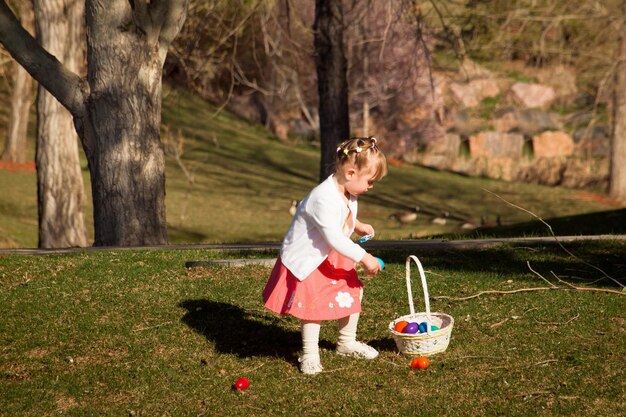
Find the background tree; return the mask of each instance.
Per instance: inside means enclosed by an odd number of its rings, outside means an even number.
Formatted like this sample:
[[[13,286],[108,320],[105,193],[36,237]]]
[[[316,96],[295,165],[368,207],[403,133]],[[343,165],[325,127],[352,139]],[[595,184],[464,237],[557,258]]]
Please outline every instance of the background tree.
[[[167,67],[173,79],[242,116],[264,124],[281,139],[293,138],[316,142],[319,136],[319,95],[314,93],[317,88],[316,58],[320,58],[314,47],[315,2],[299,0],[239,2],[192,0],[190,6],[193,12],[176,42]],[[419,27],[413,2],[402,0],[379,2],[343,0],[340,5],[343,12],[343,40],[348,82],[349,125],[354,127],[350,134],[363,135],[376,134],[384,140],[380,143],[397,156],[409,152],[443,134],[433,111],[441,105],[434,100],[427,47],[432,43],[429,31]],[[334,144],[328,148],[334,152]]]
[[[613,115],[613,128],[611,145],[612,149],[610,164],[611,167],[609,189],[610,195],[622,201],[626,201],[626,0],[622,3],[621,21],[619,35],[619,45],[617,51],[617,63],[615,71],[615,77]]]
[[[332,165],[335,158],[337,144],[350,136],[348,100],[347,66],[343,43],[343,11],[342,2],[331,0],[317,0],[314,28],[317,73],[318,81],[321,155],[320,168],[320,181],[322,181],[332,173]]]
[[[25,69],[16,62],[15,63],[13,86],[11,93],[11,108],[5,145],[2,155],[0,157],[1,160],[17,163],[22,163],[26,162],[27,131],[32,97],[33,84],[32,79]],[[20,20],[25,29],[30,33],[34,33],[34,15],[32,2],[29,0],[20,1],[18,10]]]
[[[344,33],[347,45],[349,67],[348,72],[350,103],[351,126],[355,126],[354,133],[366,135],[373,134],[383,137],[382,145],[390,155],[409,157],[413,152],[434,142],[446,134],[438,116],[443,106],[442,98],[436,90],[437,80],[433,77],[430,50],[432,46],[432,36],[420,14],[420,9],[414,7],[414,2],[402,1],[376,2],[351,2],[351,8],[345,9],[344,20],[349,22]]]
[[[174,81],[217,103],[220,110],[226,108],[255,122],[261,123],[283,140],[287,138],[285,126],[303,136],[317,137],[318,129],[316,84],[312,26],[314,20],[315,4],[311,2],[253,0],[246,2],[191,0],[189,16],[181,33],[174,42],[165,70],[169,80]]]
[[[39,85],[37,100],[37,130],[36,153],[39,229],[39,247],[44,248],[86,246],[87,242],[84,221],[85,192],[79,158],[78,139],[71,115],[46,89]],[[59,59],[71,71],[81,74],[84,57],[82,43],[84,36],[84,2],[71,0],[34,0],[36,21],[37,37],[42,47]]]
[[[87,0],[85,10],[87,30],[87,77],[83,78],[71,71],[37,43],[19,23],[4,0],[0,0],[0,42],[20,64],[70,111],[88,161],[91,181],[94,212],[95,245],[114,246],[155,245],[168,243],[165,213],[165,189],[164,156],[160,138],[162,86],[162,71],[169,46],[180,30],[186,17],[188,0]]]

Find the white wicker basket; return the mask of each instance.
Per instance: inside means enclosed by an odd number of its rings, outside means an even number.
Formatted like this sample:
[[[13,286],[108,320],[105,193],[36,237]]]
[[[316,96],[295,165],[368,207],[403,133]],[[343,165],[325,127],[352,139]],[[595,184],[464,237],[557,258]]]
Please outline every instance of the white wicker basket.
[[[412,255],[406,258],[406,282],[410,312],[409,315],[402,316],[390,322],[389,329],[399,351],[407,356],[431,356],[446,350],[449,343],[454,322],[453,317],[445,313],[435,312],[431,313],[430,309],[428,289],[423,267],[417,257]],[[411,259],[416,263],[421,279],[424,295],[425,305],[426,311],[415,313],[411,285],[410,267]],[[409,322],[427,322],[427,332],[413,334],[401,333],[394,330],[395,324],[403,320]],[[438,330],[431,330],[432,325],[439,326]]]

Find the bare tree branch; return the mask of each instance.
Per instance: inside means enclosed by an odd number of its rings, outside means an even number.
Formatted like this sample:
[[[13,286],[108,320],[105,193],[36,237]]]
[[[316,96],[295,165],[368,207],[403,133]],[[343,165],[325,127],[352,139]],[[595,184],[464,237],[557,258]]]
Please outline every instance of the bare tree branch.
[[[158,33],[159,51],[164,62],[169,47],[180,31],[187,16],[187,12],[189,4],[189,0],[159,0],[150,2],[149,9],[150,16],[153,23],[158,26]]]

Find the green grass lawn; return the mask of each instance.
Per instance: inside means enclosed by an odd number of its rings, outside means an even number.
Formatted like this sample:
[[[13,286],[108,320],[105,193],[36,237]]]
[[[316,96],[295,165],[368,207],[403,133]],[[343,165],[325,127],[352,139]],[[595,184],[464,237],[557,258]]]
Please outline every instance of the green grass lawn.
[[[373,362],[335,356],[336,326],[331,322],[323,323],[321,339],[324,373],[311,377],[300,374],[296,361],[300,346],[298,321],[266,312],[259,297],[271,269],[261,266],[184,268],[185,261],[234,256],[210,251],[106,250],[59,255],[35,256],[4,255],[0,259],[0,416],[96,415],[147,416],[161,415],[254,416],[303,415],[465,416],[488,415],[525,416],[614,416],[626,414],[624,353],[626,349],[625,296],[600,292],[555,290],[486,295],[463,302],[436,297],[466,297],[485,290],[508,290],[548,286],[525,265],[560,285],[550,271],[577,286],[616,290],[615,284],[556,246],[532,247],[506,246],[490,250],[418,254],[427,272],[432,310],[445,312],[456,319],[448,350],[431,358],[431,366],[422,372],[409,369],[409,360],[399,355],[386,327],[390,321],[408,312],[404,274],[405,252],[380,252],[388,267],[376,277],[365,277],[366,289],[359,336],[382,352]],[[602,268],[608,275],[623,280],[626,273],[626,243],[616,241],[569,244],[567,248],[583,261]],[[243,375],[252,381],[247,391],[232,391],[231,384]],[[417,311],[423,310],[421,288],[414,277]]]
[[[167,157],[166,178],[166,206],[170,244],[237,242],[280,241],[292,220],[288,212],[292,199],[301,200],[318,182],[319,150],[302,141],[281,142],[262,128],[223,112],[216,115],[216,107],[183,91],[166,88],[163,105],[163,138],[180,135],[184,140],[182,162],[195,176],[191,186],[173,157]],[[520,206],[562,227],[554,227],[557,233],[572,234],[626,233],[626,210],[600,195],[584,191],[475,178],[408,165],[391,167],[390,172],[371,192],[361,198],[359,216],[361,220],[373,224],[380,239],[424,238],[444,234],[449,237],[511,235],[548,235],[544,226],[529,222],[535,219],[527,213],[511,206],[502,199]],[[0,247],[37,247],[37,230],[36,176],[34,172],[13,172],[0,169]],[[411,209],[417,205],[421,210],[416,221],[408,224],[400,224],[388,217],[397,211]],[[489,223],[494,223],[498,215],[505,228],[482,228],[467,236],[461,226],[465,222],[479,223],[482,217]],[[83,169],[88,199],[85,217],[89,234],[94,236],[88,172],[83,158]],[[450,212],[446,226],[434,224],[431,220],[442,212]],[[0,111],[0,134],[6,120]],[[579,221],[576,216],[592,216]],[[31,143],[30,156],[35,151]]]

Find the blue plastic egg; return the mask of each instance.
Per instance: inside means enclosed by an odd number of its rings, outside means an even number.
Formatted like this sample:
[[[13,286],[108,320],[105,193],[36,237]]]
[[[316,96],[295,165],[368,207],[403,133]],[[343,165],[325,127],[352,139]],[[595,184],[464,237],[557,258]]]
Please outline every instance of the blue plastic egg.
[[[414,334],[418,332],[418,327],[419,327],[418,323],[414,322],[409,322],[411,323],[407,324],[403,331],[403,333],[412,334]]]
[[[381,267],[381,271],[382,270],[385,268],[385,264],[384,261],[380,258],[376,257],[376,258],[379,263]]]
[[[426,333],[427,331],[427,323],[425,322],[423,322],[419,324],[418,329],[420,333]]]

